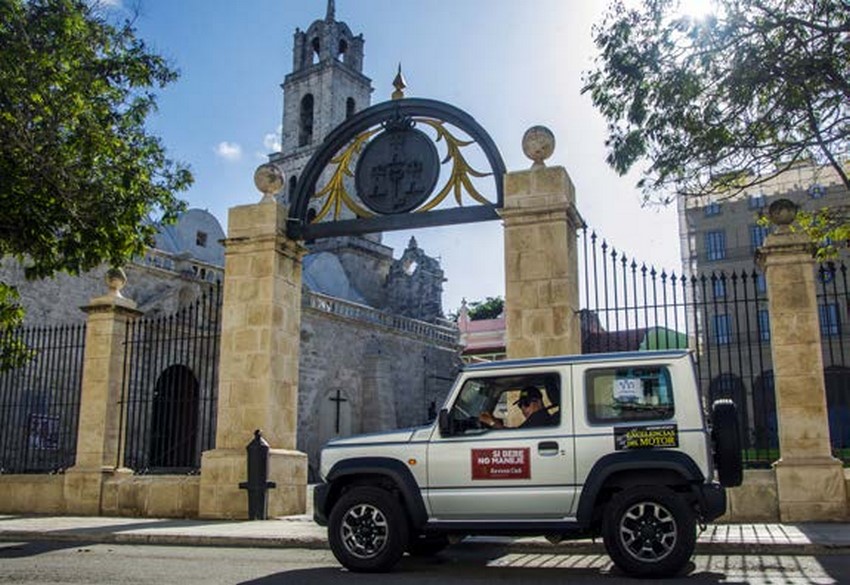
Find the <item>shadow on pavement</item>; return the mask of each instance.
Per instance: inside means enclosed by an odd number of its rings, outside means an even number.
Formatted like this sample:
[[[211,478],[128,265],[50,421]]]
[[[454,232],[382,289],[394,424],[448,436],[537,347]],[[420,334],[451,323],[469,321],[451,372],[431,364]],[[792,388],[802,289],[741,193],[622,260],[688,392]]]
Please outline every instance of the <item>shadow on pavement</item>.
[[[341,567],[292,570],[268,575],[251,581],[244,581],[239,585],[292,585],[304,583],[371,585],[395,584],[448,585],[468,583],[531,584],[550,585],[568,583],[604,583],[619,584],[658,583],[662,580],[637,579],[629,577],[614,567],[607,556],[592,554],[565,555],[545,554],[485,554],[481,551],[451,549],[431,559],[404,558],[392,572],[384,574],[363,574],[351,573]],[[767,583],[792,583],[796,585],[830,585],[850,582],[850,566],[845,555],[821,557],[785,555],[705,555],[696,557],[679,576],[663,580],[666,583],[682,583],[706,585],[763,585]]]
[[[79,549],[80,552],[87,552],[94,543],[76,542],[48,541],[39,541],[35,542],[0,542],[0,563],[5,559],[14,559],[30,557],[61,550],[72,549]]]

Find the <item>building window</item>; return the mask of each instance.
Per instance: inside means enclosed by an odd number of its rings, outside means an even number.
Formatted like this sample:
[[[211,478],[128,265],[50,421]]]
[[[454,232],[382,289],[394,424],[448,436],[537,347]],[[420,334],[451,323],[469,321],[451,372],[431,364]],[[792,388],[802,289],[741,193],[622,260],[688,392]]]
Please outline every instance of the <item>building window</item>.
[[[196,231],[196,245],[202,247],[206,247],[208,234],[202,231]]]
[[[726,257],[725,240],[725,232],[721,230],[717,231],[711,231],[706,233],[706,251],[708,261],[721,260]]]
[[[716,345],[727,345],[731,343],[731,320],[729,315],[725,314],[713,315],[714,329],[714,339]]]
[[[301,99],[300,110],[300,121],[299,146],[304,147],[312,142],[314,116],[313,110],[314,108],[314,99],[312,94],[307,94]]]
[[[840,327],[838,306],[835,302],[819,305],[820,328],[822,336],[829,337],[838,336],[840,333]]]
[[[713,293],[715,299],[721,299],[726,297],[726,279],[724,274],[719,277],[712,277],[713,285]]]
[[[756,273],[756,288],[757,292],[761,293],[765,293],[767,288],[766,285],[766,279],[764,273]]]
[[[809,196],[813,199],[818,199],[823,197],[826,193],[826,189],[821,185],[816,183],[811,186],[808,190]]]
[[[755,195],[750,195],[748,202],[749,209],[760,209],[766,207],[766,200],[764,194],[759,193]]]
[[[704,213],[706,217],[719,215],[721,212],[721,207],[720,203],[712,201],[704,209]]]
[[[762,245],[769,232],[769,227],[756,224],[750,224],[750,232],[751,250],[754,251]]]
[[[767,310],[759,310],[757,314],[758,324],[758,329],[759,339],[762,341],[770,341],[769,314]]]
[[[348,97],[346,101],[346,119],[347,119],[354,115],[356,108],[356,102],[352,97]]]

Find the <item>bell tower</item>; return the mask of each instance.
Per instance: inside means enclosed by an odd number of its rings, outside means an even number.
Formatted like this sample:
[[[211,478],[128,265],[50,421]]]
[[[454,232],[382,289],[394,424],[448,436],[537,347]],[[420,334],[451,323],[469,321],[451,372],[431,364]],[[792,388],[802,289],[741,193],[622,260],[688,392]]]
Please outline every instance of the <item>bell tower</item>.
[[[369,106],[373,89],[370,79],[362,73],[364,40],[362,34],[354,36],[346,24],[335,19],[335,0],[328,0],[325,18],[312,23],[306,31],[297,30],[294,34],[292,72],[286,76],[283,85],[282,151],[270,155],[270,160],[284,170],[286,183],[278,198],[289,206],[302,171],[312,155],[330,131],[350,116]]]

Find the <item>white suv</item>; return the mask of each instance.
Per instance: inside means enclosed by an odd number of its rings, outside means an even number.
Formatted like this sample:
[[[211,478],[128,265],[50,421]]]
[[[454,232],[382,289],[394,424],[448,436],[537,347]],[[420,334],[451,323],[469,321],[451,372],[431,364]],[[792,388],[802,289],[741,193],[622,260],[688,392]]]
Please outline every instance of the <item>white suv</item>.
[[[696,538],[696,522],[705,523],[722,515],[727,507],[724,486],[740,485],[742,475],[739,430],[734,406],[729,400],[716,401],[712,408],[713,430],[707,427],[690,354],[684,350],[617,354],[602,354],[505,361],[469,366],[461,372],[435,425],[341,439],[326,444],[321,457],[322,482],[315,490],[315,520],[329,529],[329,543],[337,559],[351,571],[384,571],[393,567],[404,553],[433,554],[447,545],[450,538],[473,534],[544,535],[553,541],[602,535],[607,551],[617,566],[631,575],[660,576],[677,574],[692,556]]]

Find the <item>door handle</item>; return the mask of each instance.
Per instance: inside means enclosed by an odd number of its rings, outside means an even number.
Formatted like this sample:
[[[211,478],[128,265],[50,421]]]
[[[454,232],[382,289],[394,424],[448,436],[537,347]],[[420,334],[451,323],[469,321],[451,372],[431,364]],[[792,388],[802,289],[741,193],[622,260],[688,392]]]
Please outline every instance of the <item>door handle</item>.
[[[557,455],[559,451],[559,447],[557,441],[546,441],[538,443],[538,451],[539,455],[544,456],[552,456]]]

